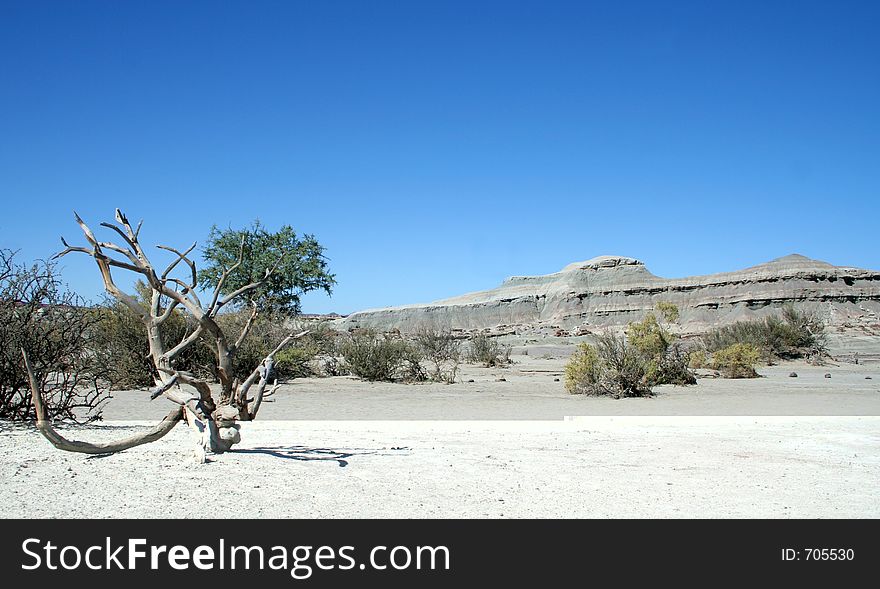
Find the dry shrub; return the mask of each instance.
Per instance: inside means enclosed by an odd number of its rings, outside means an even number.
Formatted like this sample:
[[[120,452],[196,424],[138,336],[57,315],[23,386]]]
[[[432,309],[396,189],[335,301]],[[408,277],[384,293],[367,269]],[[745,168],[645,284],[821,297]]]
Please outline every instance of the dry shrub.
[[[510,356],[511,350],[511,346],[502,344],[497,338],[493,338],[486,334],[480,333],[471,338],[467,357],[469,362],[477,364],[481,364],[487,367],[497,367],[506,366],[511,363]]]
[[[100,316],[83,301],[64,288],[52,263],[41,261],[28,265],[15,263],[14,252],[0,249],[0,380],[0,417],[11,420],[31,420],[36,418],[21,351],[25,350],[31,363],[50,418],[83,421],[100,419],[102,406],[109,398],[108,389],[110,378],[106,358],[89,350],[90,337]]]

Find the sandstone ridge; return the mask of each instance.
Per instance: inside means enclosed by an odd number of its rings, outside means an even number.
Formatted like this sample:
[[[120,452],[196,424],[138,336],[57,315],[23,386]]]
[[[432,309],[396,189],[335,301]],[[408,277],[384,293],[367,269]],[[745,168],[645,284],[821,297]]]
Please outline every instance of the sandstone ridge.
[[[567,265],[558,272],[546,275],[510,277],[494,289],[466,294],[430,303],[361,311],[337,321],[341,328],[369,327],[384,330],[410,331],[425,326],[465,330],[493,329],[502,326],[517,326],[518,331],[547,328],[583,331],[623,325],[642,316],[660,301],[675,303],[681,309],[681,324],[684,331],[699,332],[712,327],[775,312],[786,303],[817,310],[831,327],[860,329],[869,336],[880,327],[880,271],[838,266],[794,254],[734,272],[669,279],[656,276],[638,259],[621,256],[601,256]]]

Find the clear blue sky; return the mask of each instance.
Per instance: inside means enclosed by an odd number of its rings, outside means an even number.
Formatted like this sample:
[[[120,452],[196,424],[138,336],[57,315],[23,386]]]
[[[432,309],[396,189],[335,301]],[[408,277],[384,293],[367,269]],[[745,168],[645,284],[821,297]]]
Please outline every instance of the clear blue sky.
[[[59,235],[80,239],[70,211],[75,208],[89,221],[111,220],[114,206],[144,220],[144,242],[182,244],[204,238],[211,224],[243,226],[257,217],[272,228],[285,223],[319,236],[339,281],[335,294],[306,296],[305,312],[347,312],[370,307],[421,302],[497,285],[506,275],[552,273],[570,262],[606,253],[640,257],[654,273],[669,277],[737,269],[795,252],[841,264],[880,268],[880,33],[880,2],[816,2],[477,2],[296,1],[272,2],[1,1],[0,5],[0,246],[22,250],[22,258],[46,257],[59,249]],[[94,298],[100,291],[99,275],[87,258],[64,260],[65,278],[77,291]]]

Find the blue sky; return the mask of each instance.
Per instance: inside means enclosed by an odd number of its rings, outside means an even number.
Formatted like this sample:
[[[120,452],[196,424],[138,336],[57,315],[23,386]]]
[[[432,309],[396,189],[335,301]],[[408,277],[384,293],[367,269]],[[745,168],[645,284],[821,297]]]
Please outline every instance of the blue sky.
[[[20,249],[22,258],[46,257],[59,249],[59,235],[80,239],[70,211],[76,208],[88,222],[111,220],[115,206],[144,221],[144,242],[186,245],[205,236],[211,224],[244,226],[257,217],[271,228],[287,223],[323,242],[339,283],[332,299],[318,293],[304,298],[305,312],[348,312],[370,307],[421,302],[494,286],[508,275],[552,273],[572,261],[609,253],[638,257],[656,274],[671,277],[736,269],[795,252],[844,265],[880,268],[876,236],[880,199],[880,2],[386,2],[96,2],[0,1],[0,247]],[[97,298],[101,279],[88,259],[67,257],[63,276],[77,292]]]

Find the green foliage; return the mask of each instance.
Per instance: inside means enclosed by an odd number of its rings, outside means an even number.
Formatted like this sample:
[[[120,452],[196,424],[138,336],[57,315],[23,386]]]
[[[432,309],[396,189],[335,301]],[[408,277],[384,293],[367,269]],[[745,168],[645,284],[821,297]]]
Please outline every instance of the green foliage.
[[[213,226],[203,253],[206,264],[199,274],[199,283],[202,288],[213,289],[226,269],[234,266],[242,250],[243,260],[240,266],[230,274],[223,286],[222,294],[228,294],[248,284],[264,278],[266,270],[278,265],[263,287],[240,299],[239,308],[246,306],[252,301],[258,302],[263,309],[295,315],[300,311],[300,295],[316,290],[323,290],[329,295],[335,283],[335,276],[329,272],[323,246],[311,235],[298,236],[288,224],[273,234],[256,220],[251,227],[239,230],[230,228],[223,230]],[[283,253],[281,263],[276,262]]]
[[[714,352],[712,364],[713,368],[720,371],[726,378],[756,378],[758,375],[754,367],[758,363],[760,356],[760,352],[758,348],[751,344],[747,343],[737,343],[730,346]]]
[[[599,358],[596,347],[587,343],[580,343],[565,367],[565,388],[572,394],[580,394],[595,395],[602,394],[599,384],[603,373],[603,366]]]
[[[704,368],[708,366],[706,351],[702,349],[695,349],[690,352],[688,356],[688,368],[695,369]]]
[[[663,355],[675,339],[672,333],[667,329],[661,326],[653,312],[649,312],[642,321],[630,323],[625,332],[631,345],[647,358],[656,359]]]
[[[275,354],[275,370],[279,378],[303,378],[312,376],[316,373],[313,364],[316,354],[312,348],[301,346],[289,346]]]
[[[275,369],[279,378],[301,378],[313,376],[337,375],[341,372],[336,365],[336,336],[323,323],[315,323],[307,327],[303,325],[297,327],[297,331],[301,327],[309,330],[308,335],[295,341],[286,347],[275,356]]]
[[[780,316],[772,316],[757,320],[741,321],[728,326],[712,330],[703,337],[704,344],[709,352],[715,352],[739,343],[748,344],[758,349],[765,362],[777,359],[791,359],[814,356],[820,356],[826,352],[826,341],[825,326],[815,313],[797,310],[791,305],[785,305]]]
[[[630,323],[626,330],[628,342],[643,357],[646,368],[645,386],[650,387],[663,384],[685,385],[696,384],[696,378],[688,371],[688,359],[679,341],[679,337],[658,321],[657,315],[650,311],[642,321]],[[674,304],[660,302],[656,308],[666,322],[678,319],[678,309]]]
[[[678,321],[680,314],[679,309],[675,304],[661,301],[655,305],[655,309],[661,316],[666,323],[674,323]]]
[[[646,381],[648,367],[643,355],[627,342],[624,337],[609,332],[598,336],[596,346],[584,343],[580,345],[565,368],[565,386],[570,393],[603,396],[611,396],[615,398],[647,396],[652,393]]]
[[[624,337],[606,333],[598,338],[596,345],[581,344],[566,366],[565,381],[567,390],[574,394],[605,395],[619,397],[650,395],[652,386],[664,384],[688,385],[697,383],[695,377],[688,369],[688,355],[679,341],[679,337],[658,319],[657,312],[665,323],[676,321],[679,315],[677,306],[667,303],[659,303],[656,307],[656,312],[650,312],[640,321],[631,323],[627,326]]]
[[[420,369],[416,367],[420,359],[413,347],[403,340],[385,334],[381,335],[372,330],[364,329],[351,334],[341,345],[340,350],[349,371],[354,375],[369,381],[393,381],[397,379],[414,380],[423,380]]]
[[[481,333],[475,335],[471,338],[467,358],[470,363],[481,364],[487,367],[495,367],[506,366],[511,363],[510,356],[512,346],[503,344],[496,338],[491,337],[487,334]]]

